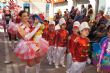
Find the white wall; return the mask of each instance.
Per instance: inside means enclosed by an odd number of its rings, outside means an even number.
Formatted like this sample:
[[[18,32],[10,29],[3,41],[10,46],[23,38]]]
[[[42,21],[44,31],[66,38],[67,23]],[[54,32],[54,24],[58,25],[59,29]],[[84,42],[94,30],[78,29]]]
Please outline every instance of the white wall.
[[[46,3],[36,2],[32,2],[31,5],[31,10],[32,8],[31,13],[35,13],[39,14],[40,13],[46,13]]]
[[[104,10],[105,14],[107,14],[109,8],[109,13],[108,13],[110,16],[110,0],[99,0],[99,10]]]
[[[54,13],[57,13],[59,9],[62,11],[63,14],[65,10],[68,9],[68,5],[63,5],[62,3],[62,6],[55,6],[54,9]]]
[[[73,5],[73,0],[67,0],[68,2],[68,10],[70,11],[72,7],[74,4]]]
[[[94,0],[89,0],[91,5],[92,5],[92,6],[95,12],[96,1]]]
[[[106,0],[99,0],[99,10],[102,10],[106,8]]]
[[[42,13],[46,13],[46,3],[42,2],[32,1],[34,2],[30,2],[30,13],[35,13],[33,14],[38,13],[36,14]],[[23,10],[23,4],[26,3],[21,0],[19,1],[18,2],[18,6],[19,4],[22,8]]]
[[[50,4],[49,11],[49,17],[50,19],[54,17],[52,16],[56,15],[54,14],[57,13],[59,9],[62,11],[63,14],[65,10],[68,9],[70,11],[73,5],[73,1],[71,0],[67,0],[68,2],[69,3],[65,3],[61,4],[63,3],[59,4],[55,4],[53,8],[53,6],[54,5]]]
[[[110,15],[110,0],[106,0],[106,4],[105,13],[106,14]],[[108,11],[109,8],[109,13]]]

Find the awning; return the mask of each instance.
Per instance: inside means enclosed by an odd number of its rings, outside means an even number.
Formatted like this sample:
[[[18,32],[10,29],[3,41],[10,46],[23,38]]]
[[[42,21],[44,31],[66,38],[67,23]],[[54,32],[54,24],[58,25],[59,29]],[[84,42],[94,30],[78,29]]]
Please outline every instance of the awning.
[[[78,4],[87,4],[91,2],[88,0],[76,0]]]
[[[14,0],[12,1],[17,1],[30,2],[41,2],[54,3],[59,3],[67,1],[68,0]],[[11,0],[0,0],[0,2],[9,2]]]
[[[61,3],[67,1],[65,0],[46,0],[48,4],[49,3]]]
[[[6,2],[6,0],[0,0],[0,2]]]
[[[13,1],[17,2],[16,1],[18,2],[19,1],[22,2],[20,1],[25,2],[48,2],[46,0],[13,0]],[[10,0],[0,0],[0,2],[7,2],[12,1]]]

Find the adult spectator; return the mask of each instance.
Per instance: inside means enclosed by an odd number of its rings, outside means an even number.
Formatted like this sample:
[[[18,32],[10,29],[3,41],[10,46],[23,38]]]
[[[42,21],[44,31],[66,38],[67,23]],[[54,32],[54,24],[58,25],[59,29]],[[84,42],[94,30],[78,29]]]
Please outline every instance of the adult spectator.
[[[62,16],[62,12],[59,8],[58,12],[60,16]]]
[[[66,12],[68,11],[64,11],[64,16],[63,16],[66,21],[67,21],[67,20],[69,17],[68,13]]]
[[[4,19],[6,23],[5,25],[6,31],[8,26],[9,26],[9,22],[11,19],[11,14],[10,10],[6,9],[4,12]],[[12,36],[8,31],[9,40],[11,41],[12,40]]]
[[[84,6],[83,4],[81,7],[81,10],[80,15],[84,18],[86,15],[87,10]]]
[[[71,13],[67,10],[69,9],[66,9],[66,13],[68,14]]]
[[[68,30],[70,36],[72,34],[73,24],[73,20],[70,18],[69,18],[66,23],[67,23],[66,29]]]
[[[11,18],[11,14],[10,10],[5,10],[4,17],[5,17],[6,25],[8,25]]]
[[[73,6],[70,12],[70,16],[73,20],[76,14],[76,9],[73,7],[75,6]]]
[[[80,12],[78,9],[76,12],[75,18],[74,16],[74,21],[80,21],[81,23],[82,19],[82,15],[81,17]]]
[[[99,19],[97,26],[100,26],[102,24],[106,24],[108,21],[104,15],[104,11],[100,10],[99,13],[100,18]]]
[[[55,18],[54,16],[55,24],[58,24],[59,23],[59,19],[62,17],[58,14],[60,13],[56,13]]]
[[[91,4],[89,4],[88,7],[87,16],[86,14],[87,18],[86,21],[89,22],[93,20],[94,18],[94,14],[93,9]]]

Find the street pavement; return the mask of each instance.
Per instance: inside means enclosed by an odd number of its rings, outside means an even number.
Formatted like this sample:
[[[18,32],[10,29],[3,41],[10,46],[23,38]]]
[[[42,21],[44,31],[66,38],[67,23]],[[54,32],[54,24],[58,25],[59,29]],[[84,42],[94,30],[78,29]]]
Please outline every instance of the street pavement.
[[[26,73],[24,71],[25,65],[26,64],[22,62],[17,58],[16,57],[13,52],[12,49],[12,44],[8,41],[7,37],[8,39],[7,35],[3,35],[5,34],[2,32],[0,32],[0,73]],[[60,67],[59,69],[55,69],[54,66],[54,65],[49,66],[46,58],[45,57],[42,59],[40,73],[66,73],[66,68]],[[96,68],[92,65],[87,65],[84,73],[97,73],[96,70]],[[6,60],[9,60],[13,62],[9,64],[4,64],[4,63]],[[33,67],[33,73],[35,73],[35,67]],[[3,37],[5,36],[5,38]]]

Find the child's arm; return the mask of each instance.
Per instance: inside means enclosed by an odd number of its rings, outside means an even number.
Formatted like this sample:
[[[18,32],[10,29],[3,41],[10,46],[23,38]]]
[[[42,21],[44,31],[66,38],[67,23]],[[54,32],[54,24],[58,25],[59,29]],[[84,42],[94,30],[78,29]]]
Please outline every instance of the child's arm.
[[[103,54],[104,55],[107,44],[106,41],[104,41],[101,47],[102,51],[100,55],[100,57],[97,67],[98,65],[97,70],[98,71],[99,71],[101,66],[101,62],[103,58]]]
[[[59,37],[59,33],[60,32],[56,31],[55,42],[55,47],[58,47],[58,43]]]
[[[104,42],[103,43],[101,47],[102,51],[100,55],[99,64],[100,64],[102,59],[105,52],[105,51],[107,44],[108,43]]]
[[[27,40],[31,39],[40,27],[42,25],[40,24],[38,25],[37,25],[35,29],[30,33],[28,33],[27,36],[26,34],[24,38]]]

